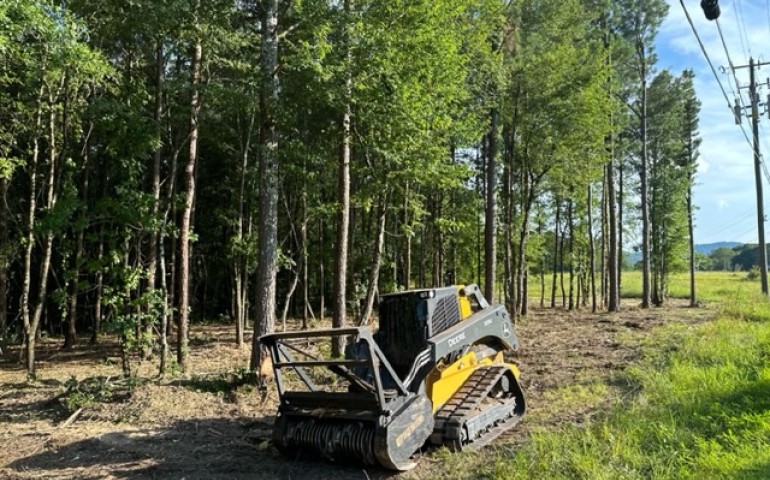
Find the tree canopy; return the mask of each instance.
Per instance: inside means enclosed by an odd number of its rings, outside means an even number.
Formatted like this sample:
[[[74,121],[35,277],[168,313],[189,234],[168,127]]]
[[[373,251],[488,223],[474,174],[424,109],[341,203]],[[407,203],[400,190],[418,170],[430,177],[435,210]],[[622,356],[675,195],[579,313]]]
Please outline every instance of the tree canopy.
[[[34,376],[36,335],[62,336],[64,349],[107,330],[120,338],[124,373],[131,376],[133,360],[157,356],[161,373],[173,362],[168,352],[173,332],[179,367],[185,368],[189,332],[198,322],[217,320],[234,324],[233,340],[242,345],[250,322],[257,336],[283,325],[287,316],[301,316],[306,327],[333,314],[335,326],[370,322],[377,292],[477,282],[518,316],[528,313],[530,298],[555,308],[619,308],[612,296],[621,286],[623,232],[642,230],[644,264],[651,266],[654,302],[665,302],[667,274],[687,266],[688,205],[697,165],[697,104],[690,72],[657,71],[652,41],[667,10],[665,2],[396,0],[294,1],[53,1],[8,0],[0,6],[0,333],[27,345],[27,371]],[[259,343],[254,341],[251,369],[260,363]]]

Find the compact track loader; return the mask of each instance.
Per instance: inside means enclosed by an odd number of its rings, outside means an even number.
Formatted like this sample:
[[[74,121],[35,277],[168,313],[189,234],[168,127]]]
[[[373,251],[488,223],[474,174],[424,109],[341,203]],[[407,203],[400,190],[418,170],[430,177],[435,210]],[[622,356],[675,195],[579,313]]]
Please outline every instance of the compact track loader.
[[[280,404],[273,432],[273,443],[286,455],[313,453],[333,461],[350,461],[407,471],[415,466],[414,454],[427,445],[446,446],[455,451],[483,446],[517,423],[526,412],[517,366],[505,362],[504,353],[517,348],[517,340],[509,314],[502,305],[489,305],[475,285],[404,291],[380,296],[379,329],[375,334],[369,327],[296,331],[266,335],[260,339],[270,350]],[[334,335],[351,339],[343,358],[329,358],[329,344]]]

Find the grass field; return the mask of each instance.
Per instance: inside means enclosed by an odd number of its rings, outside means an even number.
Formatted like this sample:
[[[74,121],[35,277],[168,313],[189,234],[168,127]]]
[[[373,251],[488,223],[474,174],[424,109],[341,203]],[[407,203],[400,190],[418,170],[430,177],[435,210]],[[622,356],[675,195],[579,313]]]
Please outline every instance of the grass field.
[[[458,461],[443,477],[505,479],[534,478],[563,479],[770,479],[770,304],[758,294],[760,282],[747,280],[743,273],[701,273],[697,278],[701,308],[715,309],[715,319],[698,325],[670,324],[655,330],[642,341],[643,358],[616,379],[624,392],[606,414],[584,424],[539,429],[522,445],[501,446],[494,455],[472,456]],[[672,296],[688,297],[688,276],[675,276],[671,285]],[[639,295],[634,289],[642,284],[638,273],[629,273],[623,278],[630,295]]]
[[[697,272],[696,277],[696,297],[700,300],[708,302],[721,302],[737,298],[745,298],[761,291],[759,280],[748,280],[748,272]],[[622,279],[622,296],[629,298],[640,298],[642,293],[642,282],[641,271],[623,272]],[[678,273],[670,275],[669,296],[675,298],[689,298],[690,291],[689,280],[689,273]]]

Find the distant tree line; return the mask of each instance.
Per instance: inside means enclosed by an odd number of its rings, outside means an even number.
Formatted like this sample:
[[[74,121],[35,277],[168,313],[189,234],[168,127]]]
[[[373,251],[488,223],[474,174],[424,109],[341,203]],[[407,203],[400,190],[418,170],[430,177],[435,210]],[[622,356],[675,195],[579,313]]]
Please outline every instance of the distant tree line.
[[[759,268],[760,264],[759,255],[759,248],[757,244],[743,244],[730,248],[722,247],[712,250],[708,255],[700,254],[697,262],[699,270],[720,271],[749,271]]]

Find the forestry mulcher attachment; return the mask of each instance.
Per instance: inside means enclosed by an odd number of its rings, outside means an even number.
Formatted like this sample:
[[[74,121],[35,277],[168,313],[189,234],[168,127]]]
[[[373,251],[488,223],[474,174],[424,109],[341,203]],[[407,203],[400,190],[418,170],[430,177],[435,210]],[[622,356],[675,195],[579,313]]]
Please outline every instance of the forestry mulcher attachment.
[[[415,466],[414,454],[426,445],[445,446],[454,451],[484,446],[521,419],[526,410],[517,367],[504,359],[504,353],[517,348],[517,340],[510,317],[502,305],[489,305],[475,285],[406,291],[380,296],[379,329],[374,335],[369,327],[296,331],[263,336],[261,340],[271,354],[280,404],[273,432],[273,443],[288,456],[311,452],[333,461],[350,461],[407,471]],[[351,338],[343,358],[329,358],[330,339],[336,336]]]

